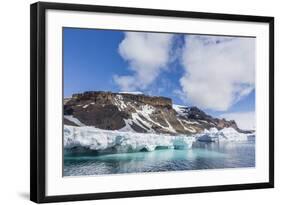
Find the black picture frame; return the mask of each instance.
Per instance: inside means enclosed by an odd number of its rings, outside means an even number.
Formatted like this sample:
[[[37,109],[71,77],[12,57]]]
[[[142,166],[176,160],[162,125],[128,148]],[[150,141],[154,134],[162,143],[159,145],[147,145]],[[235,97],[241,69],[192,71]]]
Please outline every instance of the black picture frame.
[[[274,18],[272,17],[210,13],[150,9],[102,6],[91,5],[73,4],[57,3],[39,2],[31,5],[30,10],[30,200],[39,203],[84,200],[91,200],[117,198],[161,195],[180,194],[206,192],[240,190],[251,189],[270,188],[274,188]],[[45,52],[45,37],[46,33],[45,29],[46,9],[74,11],[98,12],[105,13],[114,13],[143,15],[203,19],[227,20],[232,21],[260,22],[269,24],[269,117],[269,181],[261,183],[238,184],[234,184],[215,186],[209,186],[185,188],[176,188],[152,190],[125,191],[119,192],[97,193],[67,195],[51,196],[46,196],[46,178],[45,180],[46,172],[45,165],[46,135],[45,119],[46,113],[46,95],[45,91],[46,85],[45,76],[46,72],[45,63],[46,65]]]

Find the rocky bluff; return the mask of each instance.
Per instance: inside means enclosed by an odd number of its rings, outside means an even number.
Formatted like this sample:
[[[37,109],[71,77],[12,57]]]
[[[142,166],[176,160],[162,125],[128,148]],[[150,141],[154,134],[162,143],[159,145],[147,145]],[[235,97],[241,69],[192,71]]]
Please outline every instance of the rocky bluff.
[[[170,98],[155,96],[150,96],[141,94],[127,93],[117,93],[98,91],[91,91],[82,93],[73,94],[71,98],[64,99],[64,123],[68,125],[79,126],[93,126],[97,128],[109,130],[116,130],[138,132],[146,133],[147,132],[153,133],[184,134],[194,134],[202,132],[205,129],[209,129],[213,127],[220,129],[227,127],[232,127],[238,131],[242,132],[234,121],[229,121],[222,119],[214,118],[196,107],[190,107],[174,105]]]
[[[172,108],[172,101],[170,98],[154,96],[153,97],[141,94],[137,94],[123,93],[117,93],[98,91],[89,91],[84,93],[74,94],[73,93],[72,98],[77,100],[78,101],[90,101],[97,104],[112,104],[117,96],[122,96],[122,97],[124,101],[141,103],[153,106],[160,107]]]

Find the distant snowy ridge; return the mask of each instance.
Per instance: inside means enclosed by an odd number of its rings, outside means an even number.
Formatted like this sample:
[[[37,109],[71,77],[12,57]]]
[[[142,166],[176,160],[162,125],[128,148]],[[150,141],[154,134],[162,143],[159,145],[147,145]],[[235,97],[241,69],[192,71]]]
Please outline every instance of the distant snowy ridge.
[[[209,130],[205,130],[203,133],[190,136],[182,135],[170,135],[164,134],[142,133],[137,133],[122,131],[115,131],[103,130],[93,127],[82,127],[70,126],[64,125],[64,149],[71,149],[78,147],[100,152],[107,151],[114,151],[118,153],[123,152],[153,151],[158,148],[171,149],[190,149],[195,141],[213,142],[216,141],[243,141],[247,140],[250,135],[246,134],[239,133],[232,128],[225,128],[219,131],[215,127]]]

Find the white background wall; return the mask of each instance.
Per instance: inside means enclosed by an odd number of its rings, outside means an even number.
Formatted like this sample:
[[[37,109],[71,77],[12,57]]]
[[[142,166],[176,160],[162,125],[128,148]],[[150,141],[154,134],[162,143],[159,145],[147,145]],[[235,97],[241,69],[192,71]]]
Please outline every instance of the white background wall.
[[[28,201],[29,195],[29,4],[35,2],[28,0],[1,1],[0,10],[0,97],[0,204],[32,204]],[[281,97],[278,87],[281,87],[281,73],[278,67],[280,67],[280,55],[281,15],[279,1],[267,0],[204,0],[174,0],[170,1],[158,0],[120,0],[116,1],[112,0],[103,0],[65,1],[61,0],[61,2],[109,5],[135,7],[139,7],[180,10],[210,12],[275,16],[275,50],[276,54],[275,67],[276,90],[275,95],[275,142],[276,188],[274,189],[211,193],[139,198],[106,200],[97,201],[73,202],[68,204],[166,204],[225,204],[229,205],[236,204],[278,204],[278,199],[280,202],[281,180],[280,176],[281,170],[281,165],[280,160],[281,152],[279,148],[281,144],[280,136],[281,132],[279,128],[281,122],[280,111]]]

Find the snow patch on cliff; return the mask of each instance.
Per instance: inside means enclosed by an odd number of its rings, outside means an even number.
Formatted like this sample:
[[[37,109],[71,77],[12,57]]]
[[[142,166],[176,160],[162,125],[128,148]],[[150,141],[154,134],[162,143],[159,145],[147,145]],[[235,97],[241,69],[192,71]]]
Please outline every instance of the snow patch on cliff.
[[[174,110],[178,113],[179,116],[186,116],[189,110],[186,106],[173,104],[174,105],[172,105]]]
[[[64,118],[70,121],[79,126],[87,126],[81,122],[76,118],[71,115],[64,115]]]

